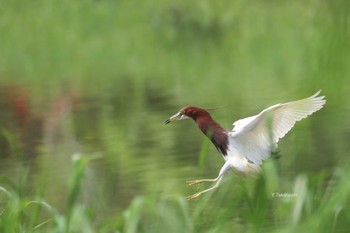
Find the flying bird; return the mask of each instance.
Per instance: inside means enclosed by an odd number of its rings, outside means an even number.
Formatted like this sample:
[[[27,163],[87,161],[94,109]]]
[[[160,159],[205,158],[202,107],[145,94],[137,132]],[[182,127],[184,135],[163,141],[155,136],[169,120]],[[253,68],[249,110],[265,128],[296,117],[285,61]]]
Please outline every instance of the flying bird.
[[[202,194],[218,188],[221,181],[225,173],[231,169],[236,173],[240,175],[251,175],[259,173],[262,162],[269,157],[276,150],[278,141],[286,135],[290,131],[297,121],[301,120],[321,109],[326,101],[324,96],[319,96],[320,91],[308,98],[281,104],[277,104],[267,108],[262,111],[257,115],[234,121],[232,130],[227,130],[221,127],[211,116],[207,109],[191,106],[183,107],[174,115],[164,121],[165,125],[176,120],[193,119],[197,124],[199,128],[212,142],[222,156],[225,162],[216,178],[188,181],[189,185],[198,184],[204,182],[216,182],[212,187],[187,197],[188,200],[196,198]]]

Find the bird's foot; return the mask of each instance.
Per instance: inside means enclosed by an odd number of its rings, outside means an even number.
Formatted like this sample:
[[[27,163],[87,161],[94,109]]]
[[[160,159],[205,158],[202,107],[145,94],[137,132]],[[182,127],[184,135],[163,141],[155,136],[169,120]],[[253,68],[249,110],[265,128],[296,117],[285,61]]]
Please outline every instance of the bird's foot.
[[[203,193],[201,192],[197,192],[199,193],[196,193],[192,195],[186,197],[186,200],[189,200],[187,201],[192,200],[198,197]]]
[[[188,181],[186,182],[189,186],[202,183],[203,182],[205,181],[202,180],[194,180],[192,181]]]
[[[217,178],[213,179],[205,179],[199,180],[187,181],[186,183],[190,186],[195,184],[199,184],[205,182],[213,182],[217,181]]]
[[[215,189],[219,187],[219,184],[221,180],[220,178],[219,181],[212,187],[196,193],[185,198],[188,200],[192,200],[198,197],[202,194],[206,193]],[[203,181],[203,180],[199,180],[199,183],[202,181]],[[209,181],[207,180],[205,180],[205,181]],[[198,182],[194,182],[197,183],[198,183]]]

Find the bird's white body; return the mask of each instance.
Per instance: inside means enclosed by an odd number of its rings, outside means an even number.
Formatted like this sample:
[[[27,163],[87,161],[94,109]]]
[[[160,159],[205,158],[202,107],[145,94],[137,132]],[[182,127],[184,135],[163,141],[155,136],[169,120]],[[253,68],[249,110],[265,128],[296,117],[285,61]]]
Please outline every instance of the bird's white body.
[[[237,169],[245,174],[249,174],[253,170],[253,174],[262,163],[262,161],[270,156],[272,151],[276,150],[279,139],[285,136],[290,131],[297,121],[299,121],[303,119],[322,108],[326,101],[323,96],[318,96],[320,91],[312,96],[304,99],[281,104],[274,105],[264,110],[257,115],[239,120],[233,123],[234,126],[233,130],[228,132],[229,140],[229,152],[225,159],[226,162],[232,163],[231,160],[242,164],[232,166],[232,168]],[[245,165],[246,169],[242,169]]]
[[[227,132],[228,138],[228,150],[226,155],[223,155],[225,162],[217,178],[188,182],[192,184],[200,183],[204,181],[217,181],[213,187],[193,195],[188,198],[191,199],[196,197],[219,186],[219,184],[224,174],[229,170],[233,169],[234,172],[243,175],[249,175],[258,173],[263,160],[267,159],[276,148],[278,141],[288,133],[296,123],[322,108],[326,101],[323,96],[318,96],[320,91],[313,95],[304,99],[281,104],[274,105],[262,111],[257,115],[239,120],[233,123],[234,127],[232,130]]]
[[[242,176],[251,175],[255,175],[259,173],[260,171],[260,166],[250,162],[243,156],[238,157],[236,156],[225,156],[224,158],[225,162],[228,166],[227,169],[232,169],[233,172],[238,175]],[[226,172],[225,168],[222,172]],[[228,154],[232,152],[230,151],[229,151]]]

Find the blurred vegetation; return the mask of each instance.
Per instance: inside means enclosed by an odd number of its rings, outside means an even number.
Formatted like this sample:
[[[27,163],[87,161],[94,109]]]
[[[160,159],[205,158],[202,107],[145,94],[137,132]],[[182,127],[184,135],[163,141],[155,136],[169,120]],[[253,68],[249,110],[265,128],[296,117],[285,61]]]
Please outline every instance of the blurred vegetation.
[[[349,188],[350,91],[350,2],[346,0],[276,1],[258,1],[198,0],[190,1],[60,0],[8,1],[0,0],[0,215],[0,232],[281,232],[349,232]],[[226,108],[213,112],[214,118],[226,128],[230,128],[233,121],[251,115],[272,104],[307,97],[319,90],[326,96],[327,103],[324,109],[296,126],[279,145],[281,159],[266,161],[261,177],[253,178],[227,176],[219,190],[208,194],[193,202],[188,202],[182,197],[196,191],[185,186],[185,181],[202,177],[215,177],[223,162],[214,149],[202,136],[191,121],[165,127],[161,122],[184,105],[211,107],[225,105]],[[297,197],[283,198],[273,197],[273,193],[296,193]]]
[[[101,232],[124,232],[128,233],[143,232],[228,232],[236,231],[243,232],[297,232],[301,231],[314,232],[347,232],[350,226],[348,221],[349,217],[350,194],[349,173],[337,168],[326,182],[324,182],[324,174],[313,176],[311,180],[304,174],[298,175],[294,180],[287,183],[279,178],[275,161],[271,160],[265,163],[262,174],[254,180],[250,180],[235,176],[235,180],[239,185],[232,188],[227,178],[219,191],[210,193],[202,198],[192,202],[188,202],[182,197],[176,195],[165,198],[146,196],[140,196],[134,199],[128,208],[120,215],[115,215],[100,221],[96,224],[96,213],[94,209],[81,203],[78,198],[82,178],[87,164],[90,159],[75,154],[70,179],[69,198],[66,211],[62,214],[49,204],[40,198],[32,200],[25,196],[23,192],[23,182],[18,186],[10,181],[3,178],[2,182],[7,186],[0,186],[1,204],[1,211],[0,226],[1,232]],[[281,192],[292,187],[293,192],[289,198],[280,196],[275,191]]]

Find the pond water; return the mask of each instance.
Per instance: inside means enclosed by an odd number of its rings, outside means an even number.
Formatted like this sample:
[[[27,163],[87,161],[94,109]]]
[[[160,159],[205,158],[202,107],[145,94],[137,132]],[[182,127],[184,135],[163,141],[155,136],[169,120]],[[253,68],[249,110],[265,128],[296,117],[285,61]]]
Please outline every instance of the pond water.
[[[145,95],[147,111],[143,111],[135,107],[133,103],[127,103],[123,96],[112,95],[107,97],[87,96],[75,91],[65,92],[55,96],[50,100],[40,95],[36,104],[31,94],[31,90],[23,85],[7,83],[0,86],[0,120],[2,128],[2,133],[0,141],[1,153],[1,174],[16,183],[21,179],[25,178],[25,189],[33,196],[43,193],[43,197],[59,209],[64,208],[68,194],[68,182],[72,167],[72,160],[77,156],[86,156],[93,159],[87,167],[82,196],[84,200],[114,211],[120,210],[127,206],[132,198],[138,195],[154,193],[154,194],[169,195],[175,193],[185,193],[185,181],[200,173],[197,168],[198,154],[203,138],[199,133],[195,134],[195,126],[191,133],[186,130],[190,125],[174,125],[167,128],[162,121],[175,111],[176,107],[170,104],[170,100],[154,90],[149,90]],[[216,170],[208,174],[216,174]]]
[[[145,101],[140,105],[132,100],[128,102],[133,96],[132,91],[127,91],[105,95],[88,95],[73,89],[48,97],[32,94],[32,90],[24,85],[7,82],[0,85],[0,118],[2,133],[0,138],[1,162],[0,174],[18,184],[19,180],[24,179],[24,187],[28,194],[34,197],[39,194],[56,208],[63,210],[68,197],[69,183],[73,159],[80,155],[93,158],[87,167],[82,188],[82,201],[94,205],[97,210],[106,213],[122,211],[134,197],[142,195],[170,196],[174,194],[187,195],[197,191],[186,186],[185,181],[200,178],[210,178],[216,176],[223,162],[219,154],[211,144],[204,162],[199,163],[199,154],[207,144],[204,136],[191,120],[164,125],[162,121],[175,113],[180,107],[173,104],[172,97],[164,90],[146,87],[141,98]],[[324,92],[328,101],[324,109],[298,124],[279,144],[281,176],[292,177],[299,173],[311,173],[332,169],[343,161],[347,161],[348,140],[350,136],[349,108],[343,108],[343,112],[335,111],[333,96]],[[231,123],[240,118],[255,114],[265,107],[281,101],[277,100],[273,102],[259,101],[259,107],[247,101],[234,108],[229,107],[213,111],[212,115],[227,128],[231,128]],[[299,95],[287,100],[299,99],[306,97]],[[254,105],[254,111],[249,112],[243,108],[251,109]]]

